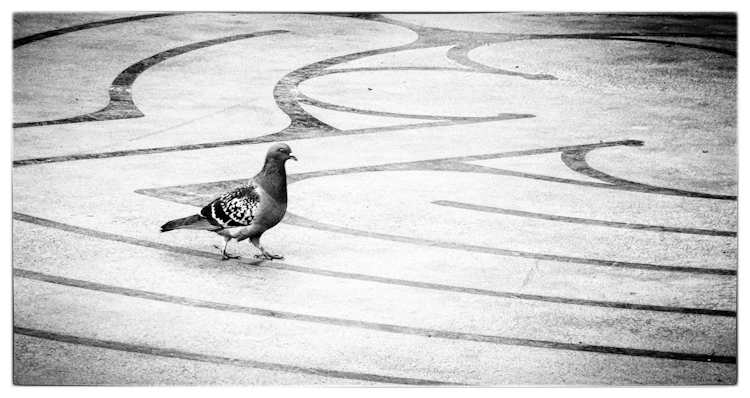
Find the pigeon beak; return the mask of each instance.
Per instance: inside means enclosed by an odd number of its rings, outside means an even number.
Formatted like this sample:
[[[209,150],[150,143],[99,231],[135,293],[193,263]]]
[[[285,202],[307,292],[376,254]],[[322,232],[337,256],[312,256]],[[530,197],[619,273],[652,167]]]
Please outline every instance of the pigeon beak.
[[[289,158],[294,160],[297,161],[297,159],[293,154],[292,156],[290,153]]]

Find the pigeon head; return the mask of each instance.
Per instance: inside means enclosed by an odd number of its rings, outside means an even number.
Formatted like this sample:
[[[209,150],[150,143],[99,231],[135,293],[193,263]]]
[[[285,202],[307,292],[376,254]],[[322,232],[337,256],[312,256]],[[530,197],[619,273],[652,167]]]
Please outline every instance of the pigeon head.
[[[297,158],[291,154],[291,148],[287,144],[283,143],[277,143],[270,148],[268,152],[266,157],[266,161],[273,160],[279,161],[283,164],[286,160],[291,159],[297,161]]]

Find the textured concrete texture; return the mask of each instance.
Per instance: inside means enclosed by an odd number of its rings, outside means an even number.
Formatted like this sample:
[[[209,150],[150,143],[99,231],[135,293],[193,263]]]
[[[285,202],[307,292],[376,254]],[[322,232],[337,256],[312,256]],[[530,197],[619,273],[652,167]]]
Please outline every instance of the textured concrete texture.
[[[216,13],[20,13],[13,16],[13,239],[14,383],[18,385],[172,385],[371,386],[414,385],[539,386],[729,385],[737,383],[737,25],[735,15],[545,14],[389,14],[335,15]],[[224,262],[215,246],[224,240],[205,231],[158,232],[164,221],[195,214],[202,205],[257,173],[272,142],[288,142],[299,161],[289,163],[289,209],[283,222],[263,235],[263,244],[286,259],[261,262],[253,245],[231,242],[228,250],[243,258]]]

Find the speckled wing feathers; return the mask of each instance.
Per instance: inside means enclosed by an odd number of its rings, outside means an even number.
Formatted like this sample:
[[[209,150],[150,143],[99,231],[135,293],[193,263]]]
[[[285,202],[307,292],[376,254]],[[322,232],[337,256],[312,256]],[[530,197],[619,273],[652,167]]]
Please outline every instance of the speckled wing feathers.
[[[259,195],[254,185],[243,185],[233,190],[218,198],[203,208],[200,213],[202,216],[207,218],[211,224],[225,228],[246,226],[250,224],[257,215],[260,199]]]

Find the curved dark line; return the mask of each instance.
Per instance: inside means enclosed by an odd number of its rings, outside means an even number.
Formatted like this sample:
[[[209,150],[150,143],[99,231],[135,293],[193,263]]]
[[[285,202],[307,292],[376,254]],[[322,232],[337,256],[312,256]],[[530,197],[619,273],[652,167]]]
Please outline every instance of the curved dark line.
[[[473,69],[454,67],[440,67],[418,66],[395,66],[391,67],[355,67],[332,69],[326,69],[319,72],[315,77],[319,77],[334,74],[354,72],[369,72],[392,71],[420,71],[453,72],[478,73],[481,74],[493,74],[493,71],[484,71]]]
[[[295,131],[290,130],[246,139],[162,147],[94,153],[56,156],[17,160],[13,161],[13,167],[83,160],[100,159],[161,153],[195,150],[253,144],[277,142],[281,140],[297,140],[327,136],[342,136],[347,135],[370,134],[387,131],[397,131],[418,128],[430,128],[463,124],[480,123],[510,119],[503,115],[489,118],[467,118],[460,120],[445,120],[430,122],[348,130],[342,130],[318,131],[314,129],[299,130]]]
[[[89,154],[78,154],[17,160],[13,162],[14,167],[48,163],[138,155],[169,152],[261,143],[335,135],[369,134],[385,131],[394,131],[415,128],[438,127],[466,123],[475,123],[532,117],[535,115],[513,114],[502,114],[487,118],[463,117],[426,117],[430,119],[437,119],[435,123],[412,124],[349,130],[339,130],[320,121],[302,109],[297,99],[298,93],[295,85],[318,74],[340,73],[336,70],[324,71],[327,67],[362,57],[401,50],[401,47],[363,52],[330,59],[306,66],[290,73],[279,81],[274,89],[274,97],[279,108],[291,118],[291,125],[279,132],[258,137],[220,142],[204,143],[121,151],[117,151]],[[123,95],[129,99],[129,90],[122,90],[114,95]],[[85,115],[78,121],[93,121],[98,120]],[[348,108],[342,111],[369,113],[352,108]],[[325,107],[325,104],[310,100],[310,104]],[[419,119],[419,115],[413,116],[400,116]],[[120,101],[117,105],[127,104],[127,101]],[[399,114],[381,114],[385,116],[394,116]],[[48,122],[35,122],[43,124]]]
[[[412,44],[353,53],[335,57],[309,64],[290,72],[279,80],[273,89],[273,96],[278,108],[291,119],[290,125],[275,135],[294,135],[309,132],[312,128],[325,134],[334,134],[341,131],[316,118],[304,110],[299,103],[299,92],[298,85],[304,81],[318,76],[324,70],[332,66],[362,58],[413,48]]]
[[[295,313],[234,305],[194,299],[114,286],[14,269],[14,276],[90,290],[185,306],[296,321],[370,330],[381,332],[475,342],[563,350],[580,351],[597,353],[681,360],[735,364],[737,357],[663,351],[568,343],[459,332],[403,326]]]
[[[675,13],[671,12],[635,13],[606,13],[602,15],[611,16],[638,17],[645,17],[643,18],[651,17],[660,18],[667,17],[675,19],[679,19],[694,20],[698,19],[727,20],[737,21],[737,14],[734,12],[697,12],[685,12]],[[588,13],[578,14],[581,15],[588,15]],[[576,13],[571,13],[572,15]]]
[[[737,36],[733,34],[716,34],[696,33],[674,32],[661,33],[655,32],[636,33],[630,32],[619,32],[595,33],[550,34],[515,35],[514,39],[523,39],[527,40],[540,39],[583,39],[606,40],[612,37],[638,38],[649,37],[678,38],[705,38],[732,39],[736,40]]]
[[[317,15],[352,18],[378,22],[404,27],[420,35],[434,36],[441,35],[453,35],[467,42],[467,35],[482,38],[478,41],[484,42],[512,38],[556,38],[560,37],[567,38],[598,38],[612,36],[638,37],[642,36],[673,37],[680,37],[721,38],[736,39],[736,34],[712,33],[662,32],[635,33],[631,31],[627,32],[587,33],[555,34],[517,34],[502,32],[468,31],[436,27],[392,19],[376,13],[317,13]],[[727,13],[728,17],[724,18],[715,14],[702,15],[698,13],[676,14],[670,13],[642,14],[626,14],[622,13],[608,14],[592,14],[599,15],[607,15],[649,17],[681,17],[691,19],[702,17],[720,19],[736,19],[736,13]],[[592,13],[559,13],[545,14],[545,16],[576,15],[591,15]],[[439,12],[416,12],[420,14],[445,14]],[[486,12],[466,12],[465,15],[474,13],[481,14]],[[526,14],[526,16],[543,16],[532,14]],[[413,12],[405,12],[409,14]]]
[[[684,266],[675,266],[619,261],[595,259],[528,252],[490,247],[464,244],[380,233],[338,226],[320,222],[293,214],[288,212],[284,218],[284,222],[292,225],[345,234],[424,246],[498,255],[533,259],[546,261],[630,269],[640,269],[652,271],[673,272],[680,272],[694,274],[717,275],[729,275],[733,276],[737,274],[736,270],[720,268],[704,268]]]
[[[738,233],[730,231],[712,230],[673,227],[628,223],[615,222],[592,219],[560,216],[547,214],[529,212],[463,203],[459,202],[441,200],[432,202],[437,205],[470,210],[508,215],[554,221],[619,228],[651,231],[658,232],[667,232],[702,235],[730,237],[736,237]]]
[[[314,77],[319,77],[331,74],[354,72],[389,71],[434,71],[457,72],[519,76],[529,80],[557,80],[554,76],[542,74],[529,74],[514,72],[492,67],[472,61],[468,59],[464,62],[459,62],[455,58],[459,56],[451,53],[462,46],[455,46],[449,50],[447,54],[448,58],[471,69],[455,67],[429,67],[425,66],[381,67],[366,67],[327,69],[321,71]],[[479,43],[468,48],[471,49],[478,47]]]
[[[380,22],[403,27],[411,30],[419,35],[417,42],[429,42],[434,45],[442,45],[457,44],[446,54],[448,58],[460,64],[480,69],[489,69],[496,70],[500,73],[517,76],[529,79],[555,80],[555,76],[542,74],[535,75],[519,73],[490,67],[469,59],[467,53],[473,49],[486,44],[495,44],[507,41],[526,40],[562,39],[614,40],[637,41],[682,46],[719,53],[735,57],[737,56],[736,51],[728,50],[718,47],[704,46],[685,43],[639,38],[645,36],[672,38],[707,38],[736,39],[736,35],[726,34],[717,34],[674,32],[663,33],[653,32],[644,33],[622,32],[563,34],[516,34],[497,32],[485,32],[463,31],[434,27],[390,19],[378,14],[329,14],[333,16],[356,18]],[[454,39],[440,39],[441,35],[451,35]]]
[[[599,307],[702,315],[736,317],[736,311],[700,308],[694,308],[676,307],[619,302],[601,301],[526,294],[488,290],[406,280],[361,274],[349,273],[297,266],[276,262],[270,262],[242,259],[238,261],[244,264],[286,271],[337,278],[348,279],[408,287],[512,299],[549,302],[553,303]],[[60,223],[15,212],[12,217],[16,220],[100,239],[129,244],[164,251],[212,259],[218,258],[217,254],[152,242]]]
[[[319,72],[315,77],[319,77],[332,74],[355,72],[388,71],[426,71],[449,72],[458,72],[469,73],[503,75],[519,76],[528,74],[511,72],[486,66],[477,63],[477,66],[472,69],[453,67],[402,67],[364,67],[350,68],[328,69]],[[534,80],[556,80],[556,78],[544,78],[535,76],[551,76],[549,75],[530,75],[525,79]]]
[[[418,36],[417,40],[409,44],[348,54],[327,59],[304,66],[289,73],[278,81],[274,89],[274,98],[279,108],[290,117],[291,123],[288,127],[272,136],[285,137],[307,133],[312,129],[318,131],[317,135],[334,135],[341,134],[341,130],[335,128],[321,121],[308,113],[300,106],[300,102],[332,110],[380,116],[435,120],[444,120],[448,119],[462,121],[475,120],[471,118],[453,117],[443,117],[424,115],[411,115],[383,112],[369,111],[329,104],[310,98],[299,92],[299,84],[310,79],[334,73],[343,73],[355,71],[350,69],[343,69],[327,70],[327,68],[366,57],[414,49],[434,47],[442,43],[421,42],[419,32],[415,32]],[[532,115],[500,114],[497,120],[501,120],[532,117]],[[370,20],[383,22],[382,17],[373,13]],[[456,67],[455,71],[467,71]],[[484,70],[474,72],[489,73]]]
[[[609,40],[632,41],[637,42],[641,42],[662,44],[673,45],[704,50],[723,54],[728,55],[733,57],[737,57],[737,52],[716,47],[698,45],[687,43],[677,42],[662,40],[647,39],[633,38],[621,38],[613,37],[608,39]]]
[[[18,123],[13,124],[13,128],[21,128],[95,121],[103,121],[144,117],[143,113],[136,107],[132,99],[131,90],[133,83],[144,71],[153,66],[168,59],[196,50],[220,44],[251,38],[284,33],[289,31],[273,30],[225,37],[196,43],[171,49],[147,58],[132,65],[120,73],[111,84],[109,91],[110,102],[103,109],[87,114],[68,118],[45,121]]]
[[[365,110],[328,103],[314,99],[300,92],[298,87],[302,82],[327,75],[344,73],[378,71],[402,71],[409,70],[432,71],[447,71],[471,73],[502,74],[515,74],[497,69],[485,67],[475,69],[426,67],[387,67],[365,68],[325,69],[331,66],[357,59],[385,53],[402,51],[411,49],[401,47],[370,51],[362,53],[350,54],[353,58],[348,56],[338,57],[312,64],[291,73],[279,82],[274,93],[279,107],[293,119],[296,117],[305,119],[314,117],[308,114],[298,104],[304,103],[322,108],[336,111],[386,117],[433,120],[473,120],[485,118],[489,121],[535,117],[535,115],[525,114],[503,113],[496,116],[485,117],[440,116],[409,114]],[[526,77],[530,79],[539,79],[536,77]]]
[[[646,36],[672,38],[717,38],[736,39],[736,36],[719,34],[699,34],[663,33],[665,34],[649,33],[645,34],[639,33],[610,33],[606,34],[598,33],[592,33],[588,34],[573,34],[551,35],[532,35],[515,37],[510,40],[546,40],[550,39],[571,40],[601,40],[624,41],[630,41],[672,45],[687,47],[718,53],[737,58],[737,52],[717,47],[698,45],[674,41],[640,38]]]
[[[586,161],[586,156],[593,149],[587,148],[579,148],[562,151],[561,160],[572,170],[578,173],[621,187],[628,190],[646,193],[700,198],[737,201],[737,196],[727,195],[718,195],[689,191],[660,187],[629,181],[612,176],[592,168]]]
[[[483,166],[464,162],[480,160],[494,159],[538,153],[549,153],[555,151],[539,150],[500,153],[485,155],[440,159],[372,166],[365,166],[348,169],[294,174],[289,176],[292,183],[303,179],[334,175],[381,171],[443,171],[473,173],[518,177],[550,182],[613,190],[643,192],[640,188],[624,185],[618,185],[602,182],[583,181],[544,175],[534,174]]]
[[[465,162],[503,158],[560,152],[568,150],[586,149],[591,150],[599,148],[604,148],[616,146],[643,146],[645,142],[637,140],[621,140],[619,141],[611,141],[588,144],[533,149],[494,153],[479,155],[472,155],[453,158],[449,158],[437,159],[438,161],[453,160],[461,162]]]
[[[413,114],[395,113],[361,109],[339,105],[329,103],[310,98],[305,95],[300,93],[298,96],[298,102],[316,106],[320,108],[342,112],[385,117],[432,120],[469,121],[491,121],[510,120],[528,118],[532,118],[536,115],[529,114],[501,113],[494,116],[440,116]]]
[[[296,373],[335,378],[394,384],[417,385],[459,385],[455,383],[449,383],[422,379],[395,377],[364,373],[339,371],[319,368],[296,366],[260,361],[210,355],[144,345],[136,345],[109,340],[95,339],[15,326],[12,331],[16,334],[54,341],[91,347],[157,356],[218,364],[292,373]]]
[[[110,25],[146,19],[177,15],[181,15],[184,13],[159,13],[155,14],[152,14],[128,17],[121,18],[82,24],[60,29],[48,31],[17,39],[13,41],[13,49],[37,41],[60,35],[73,32]]]
[[[537,174],[526,173],[515,171],[458,162],[450,163],[447,162],[440,165],[443,171],[466,172],[518,177],[550,182],[561,183],[595,188],[657,194],[664,194],[668,188],[655,187],[651,186],[640,186],[624,184],[618,184],[602,182],[583,181]],[[706,198],[706,194],[683,191],[690,194],[672,192],[671,196],[676,196]],[[437,167],[426,167],[423,169],[438,170]],[[653,189],[647,192],[644,187],[652,187]],[[717,199],[712,196],[707,199]]]
[[[455,46],[448,50],[446,54],[447,58],[459,64],[474,68],[478,70],[490,73],[493,73],[519,77],[529,80],[558,80],[555,76],[547,74],[532,74],[509,71],[493,67],[471,60],[468,56],[469,52],[485,44],[481,42],[475,42],[473,43],[463,43]]]
[[[62,162],[130,156],[171,152],[195,150],[233,146],[275,142],[282,140],[299,140],[324,136],[370,134],[387,131],[396,131],[417,128],[429,128],[464,124],[489,122],[503,120],[533,117],[535,115],[507,114],[503,114],[487,118],[467,118],[452,120],[442,120],[430,122],[348,130],[336,130],[321,131],[311,128],[296,130],[286,130],[281,132],[245,139],[173,146],[83,154],[78,154],[16,160],[12,162],[14,167]]]

